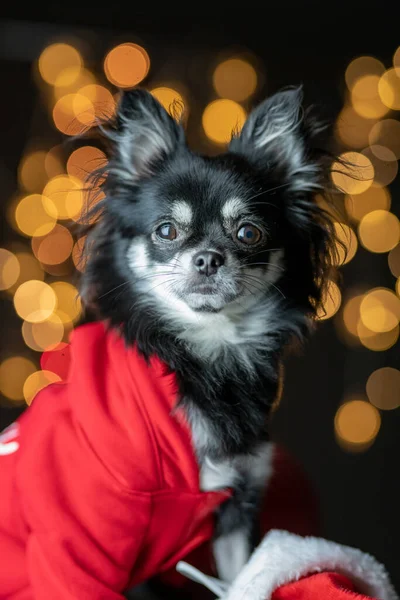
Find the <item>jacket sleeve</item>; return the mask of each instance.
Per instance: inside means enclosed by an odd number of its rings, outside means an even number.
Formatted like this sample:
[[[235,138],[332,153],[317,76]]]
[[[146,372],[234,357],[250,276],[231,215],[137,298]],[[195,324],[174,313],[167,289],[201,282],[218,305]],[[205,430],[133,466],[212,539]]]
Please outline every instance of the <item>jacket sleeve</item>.
[[[32,600],[123,600],[122,592],[129,586],[132,576],[139,580],[151,511],[151,493],[144,491],[132,491],[115,470],[111,471],[108,464],[99,459],[98,451],[109,443],[108,437],[102,437],[101,444],[95,446],[68,410],[52,416],[47,408],[50,402],[55,411],[61,411],[63,392],[61,386],[51,390],[46,388],[30,408],[27,422],[21,424],[21,429],[29,427],[29,437],[21,436],[20,457],[17,470],[17,495],[28,536],[26,555],[29,586]]]
[[[90,510],[97,513],[98,518],[86,523],[78,520],[72,516],[73,511],[55,509],[50,500],[45,503],[46,508],[57,520],[49,519],[49,526],[40,531],[37,527],[28,539],[27,556],[28,576],[34,600],[48,600],[57,598],[57,600],[123,600],[122,592],[128,588],[132,573],[140,559],[140,550],[143,545],[149,509],[146,501],[142,499],[131,499],[130,505],[132,512],[128,521],[118,505],[109,506],[111,514],[107,515],[100,496],[99,503],[90,503]]]

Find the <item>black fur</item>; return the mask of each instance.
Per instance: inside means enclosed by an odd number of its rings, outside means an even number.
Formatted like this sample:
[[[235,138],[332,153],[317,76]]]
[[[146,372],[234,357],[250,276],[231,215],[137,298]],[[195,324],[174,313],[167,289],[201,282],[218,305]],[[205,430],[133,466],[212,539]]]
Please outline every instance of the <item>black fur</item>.
[[[89,228],[87,248],[89,259],[82,285],[82,295],[88,307],[95,308],[99,316],[121,330],[127,344],[135,344],[146,358],[156,353],[177,376],[181,400],[189,409],[193,405],[203,415],[219,444],[212,452],[220,456],[249,451],[255,443],[266,436],[267,418],[277,390],[277,374],[283,351],[294,334],[305,336],[319,304],[331,265],[333,231],[329,218],[314,202],[314,193],[323,185],[327,170],[324,154],[311,147],[314,123],[309,124],[306,116],[292,114],[301,110],[299,90],[289,90],[260,105],[247,122],[241,136],[233,138],[229,151],[213,158],[195,155],[186,147],[182,129],[147,92],[136,90],[124,93],[114,128],[105,133],[111,145],[109,166],[101,176],[105,178],[102,188],[107,197],[94,208],[98,218]],[[254,198],[252,208],[270,228],[270,238],[254,256],[245,249],[232,249],[244,264],[267,262],[272,248],[285,248],[285,270],[278,283],[280,290],[273,290],[264,301],[278,301],[279,326],[270,332],[267,348],[257,354],[251,371],[231,349],[213,364],[197,356],[176,335],[176,331],[157,308],[157,304],[144,299],[129,268],[126,256],[131,240],[140,235],[150,235],[155,220],[168,212],[169,203],[178,197],[190,201],[196,216],[196,227],[187,243],[188,247],[210,237],[214,243],[233,244],[225,239],[220,240],[201,225],[218,218],[221,204],[232,196]],[[277,111],[281,111],[283,120],[287,110],[294,124],[288,127],[287,132],[258,150],[255,143]],[[288,166],[290,151],[297,151],[294,136],[302,153],[301,164],[312,169],[303,171]],[[153,259],[163,263],[173,250],[155,247],[150,250]],[[285,151],[285,135],[292,140]]]

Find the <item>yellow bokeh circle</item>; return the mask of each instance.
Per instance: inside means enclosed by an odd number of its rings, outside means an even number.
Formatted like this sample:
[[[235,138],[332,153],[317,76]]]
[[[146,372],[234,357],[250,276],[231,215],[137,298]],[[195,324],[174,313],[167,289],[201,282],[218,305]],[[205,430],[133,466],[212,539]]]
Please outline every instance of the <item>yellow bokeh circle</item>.
[[[246,113],[242,106],[233,100],[225,99],[220,99],[212,102],[206,107],[203,113],[202,120],[203,128],[208,138],[214,142],[220,144],[225,144],[229,142],[234,132],[240,131],[243,126],[246,119]]]

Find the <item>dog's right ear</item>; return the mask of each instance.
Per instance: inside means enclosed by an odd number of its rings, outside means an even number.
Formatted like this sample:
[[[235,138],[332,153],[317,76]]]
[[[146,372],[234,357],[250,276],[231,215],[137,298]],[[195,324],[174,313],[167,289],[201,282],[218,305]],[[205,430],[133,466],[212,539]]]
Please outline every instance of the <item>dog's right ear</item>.
[[[151,175],[156,164],[172,155],[180,146],[185,144],[185,138],[182,126],[168,114],[164,108],[148,91],[138,89],[123,92],[117,109],[114,159],[110,165],[110,173],[127,180],[131,183],[135,183],[144,177]]]

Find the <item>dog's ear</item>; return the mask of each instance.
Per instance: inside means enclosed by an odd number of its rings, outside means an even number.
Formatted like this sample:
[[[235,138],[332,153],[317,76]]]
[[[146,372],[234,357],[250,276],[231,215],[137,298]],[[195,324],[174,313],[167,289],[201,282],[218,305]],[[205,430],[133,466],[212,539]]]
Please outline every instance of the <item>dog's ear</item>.
[[[123,179],[128,179],[131,184],[152,173],[156,164],[172,155],[180,145],[185,145],[183,128],[177,121],[173,119],[163,107],[149,92],[139,89],[123,92],[117,109],[116,128],[114,139],[116,144],[114,158],[110,167],[113,174]]]
[[[316,128],[312,122],[307,122],[302,106],[303,95],[301,87],[283,90],[277,93],[263,102],[251,112],[240,134],[232,139],[229,147],[230,151],[243,155],[259,168],[265,171],[278,168],[278,173],[287,183],[289,191],[302,193],[315,190],[319,187],[319,167],[310,159],[308,144],[310,137]]]

